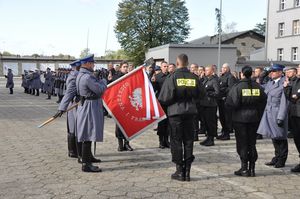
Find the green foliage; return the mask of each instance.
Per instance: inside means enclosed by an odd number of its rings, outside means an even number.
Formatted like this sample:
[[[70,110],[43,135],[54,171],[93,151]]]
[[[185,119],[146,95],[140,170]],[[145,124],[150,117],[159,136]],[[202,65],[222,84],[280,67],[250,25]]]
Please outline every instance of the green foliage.
[[[129,57],[128,57],[123,49],[119,49],[121,50],[113,51],[107,51],[105,56],[103,57],[104,59],[113,60],[129,60]]]
[[[265,36],[266,30],[266,18],[264,18],[263,21],[263,23],[258,23],[256,24],[254,29],[252,30],[254,31]]]
[[[90,49],[88,48],[86,48],[81,51],[80,58],[86,57],[86,56],[90,54]]]
[[[185,5],[185,1],[181,0],[124,0],[119,3],[119,7],[117,13],[117,21],[115,27],[115,32],[118,40],[126,53],[135,64],[141,64],[145,58],[145,52],[150,48],[170,43],[182,43],[188,37],[190,30],[188,10]]]

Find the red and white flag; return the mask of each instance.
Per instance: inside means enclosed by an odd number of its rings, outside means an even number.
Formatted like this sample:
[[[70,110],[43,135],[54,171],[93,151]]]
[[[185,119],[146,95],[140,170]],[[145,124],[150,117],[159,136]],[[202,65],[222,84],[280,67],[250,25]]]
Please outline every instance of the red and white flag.
[[[114,118],[118,126],[121,130],[125,137],[130,140],[137,136],[145,131],[153,125],[166,118],[166,114],[164,112],[155,95],[151,82],[150,82],[143,66],[141,66],[108,85],[108,87],[103,96],[103,102],[104,106],[112,117]]]

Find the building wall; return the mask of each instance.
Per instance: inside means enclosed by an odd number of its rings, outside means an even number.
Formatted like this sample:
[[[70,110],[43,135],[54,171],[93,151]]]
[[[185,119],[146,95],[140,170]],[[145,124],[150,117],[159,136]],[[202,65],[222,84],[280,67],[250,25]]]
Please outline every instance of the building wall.
[[[268,19],[267,23],[268,29],[267,34],[267,60],[274,60],[278,61],[278,49],[280,48],[284,49],[283,60],[286,61],[292,61],[292,47],[298,47],[298,59],[300,62],[300,35],[293,35],[293,20],[300,20],[300,7],[294,7],[294,0],[286,0],[285,10],[280,10],[280,0],[268,0]],[[279,29],[279,23],[285,23],[285,32],[283,37],[278,37]]]
[[[250,57],[250,61],[261,60],[265,60],[265,48],[261,48],[261,49],[251,52]]]
[[[259,37],[255,35],[246,34],[246,35],[238,37],[232,40],[223,43],[226,44],[232,44],[237,47],[237,51],[239,59],[239,60],[243,60],[245,61],[250,60],[250,53],[260,48],[263,48],[265,45],[264,40]]]
[[[154,48],[149,50],[145,55],[146,59],[148,59],[152,57],[156,60],[164,60],[168,62],[173,62],[169,60],[169,48],[165,46],[161,46],[161,47]]]

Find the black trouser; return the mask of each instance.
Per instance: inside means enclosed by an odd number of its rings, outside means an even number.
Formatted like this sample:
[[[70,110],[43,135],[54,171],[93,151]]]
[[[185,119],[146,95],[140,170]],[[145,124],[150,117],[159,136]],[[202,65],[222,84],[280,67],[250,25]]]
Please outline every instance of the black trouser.
[[[10,92],[10,94],[13,94],[13,88],[9,88]]]
[[[121,129],[116,125],[115,132],[115,136],[119,139],[125,139],[126,141],[126,139],[122,132],[121,133]]]
[[[272,161],[274,162],[278,162],[284,164],[285,164],[286,161],[288,156],[288,143],[287,139],[272,139],[273,145],[275,149],[275,156]]]
[[[218,100],[219,114],[219,118],[222,128],[222,132],[226,134],[230,134],[228,133],[232,132],[232,113],[230,109],[225,105],[225,101],[223,100]]]
[[[202,114],[203,118],[204,125],[207,131],[207,136],[210,137],[216,137],[217,135],[217,118],[216,114],[217,110],[217,107],[205,107],[201,106],[200,110],[200,114]]]
[[[300,117],[296,117],[292,116],[290,119],[291,129],[291,131],[293,134],[294,141],[299,154],[299,158],[300,156]]]
[[[236,148],[242,162],[248,162],[248,161],[252,162],[256,162],[256,161],[258,157],[256,147],[256,138],[257,134],[256,133],[259,125],[258,121],[257,123],[247,123],[233,122],[233,126],[235,131],[236,143]]]
[[[170,129],[170,139],[171,147],[172,161],[176,164],[183,165],[184,163],[188,164],[192,163],[194,159],[193,152],[193,142],[194,138],[193,133],[193,115],[183,115],[179,116],[175,116],[169,117]]]
[[[193,119],[193,126],[194,138],[197,138],[198,137],[199,129],[199,119],[198,115],[195,115]]]
[[[157,134],[159,136],[167,137],[169,135],[168,130],[168,119],[165,119],[163,120],[158,123]]]

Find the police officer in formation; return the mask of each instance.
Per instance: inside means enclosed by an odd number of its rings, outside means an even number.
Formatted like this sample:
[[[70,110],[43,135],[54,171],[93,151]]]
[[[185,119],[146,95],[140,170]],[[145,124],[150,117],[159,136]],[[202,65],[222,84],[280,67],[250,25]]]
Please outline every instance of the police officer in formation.
[[[133,148],[131,147],[129,142],[125,137],[121,131],[121,130],[116,124],[115,131],[115,135],[118,140],[118,148],[117,150],[121,152],[124,151],[133,151]],[[128,73],[128,64],[127,62],[123,62],[120,64],[120,68],[118,71],[117,70],[113,76],[111,74],[108,76],[108,80],[111,82],[115,81],[123,76]]]
[[[271,138],[275,149],[275,155],[270,162],[267,162],[266,165],[271,166],[278,168],[284,167],[288,156],[288,143],[287,139],[288,123],[288,105],[289,103],[284,93],[283,86],[285,79],[283,75],[283,69],[286,68],[282,65],[274,64],[271,69],[270,75],[272,80],[265,84],[265,92],[268,97],[267,102],[264,113],[257,132],[262,135],[266,137]]]
[[[200,113],[202,113],[202,117],[204,125],[205,130],[206,129],[207,133],[207,137],[204,141],[200,142],[200,145],[207,146],[213,146],[214,144],[214,139],[217,135],[217,101],[219,97],[220,93],[219,83],[217,78],[214,72],[213,66],[208,66],[206,67],[205,68],[205,77],[203,83],[204,86],[206,91],[206,96],[202,99],[200,100],[199,105]]]
[[[13,94],[14,83],[13,78],[13,74],[11,69],[9,68],[8,67],[8,72],[6,76],[5,74],[5,78],[7,78],[6,88],[9,88],[10,94]]]
[[[44,85],[44,90],[47,94],[47,98],[46,99],[50,100],[51,98],[53,87],[53,78],[52,73],[50,68],[47,68],[46,73],[44,75],[45,80]]]
[[[100,80],[95,77],[93,73],[94,71],[94,54],[81,59],[81,67],[76,79],[76,86],[77,94],[80,98],[80,103],[77,110],[76,127],[77,142],[82,142],[82,171],[87,172],[101,172],[102,170],[98,167],[92,165],[91,148],[91,142],[103,142],[103,129],[104,125],[103,106],[101,97],[108,86],[105,79]]]
[[[237,153],[239,154],[241,162],[241,168],[233,173],[236,175],[241,176],[255,176],[255,163],[258,157],[256,147],[256,134],[262,114],[262,110],[264,109],[266,102],[267,97],[265,93],[263,88],[256,82],[251,79],[252,69],[249,65],[242,68],[242,77],[241,81],[233,86],[228,95],[226,99],[226,105],[230,107],[233,111],[232,116],[233,125],[235,132]]]
[[[297,76],[297,69],[295,68],[291,68],[286,70],[286,75],[287,77],[285,82],[284,83],[284,92],[286,97],[290,103],[289,106],[289,122],[294,141],[300,158],[300,80]],[[300,164],[298,164],[293,168],[292,167],[291,172],[300,172]]]
[[[231,134],[233,130],[232,127],[232,119],[231,121],[232,116],[231,109],[224,105],[228,94],[233,85],[238,81],[236,79],[231,73],[229,64],[226,63],[222,65],[221,71],[221,75],[219,79],[220,89],[220,94],[218,102],[219,112],[219,119],[222,127],[221,134],[221,135],[217,137],[217,139],[222,140],[229,140],[230,138],[230,132]]]
[[[164,62],[161,63],[161,68],[160,66],[161,72],[151,78],[152,84],[153,86],[157,97],[159,96],[160,92],[165,81],[169,74],[168,71],[168,63],[164,61]],[[159,137],[159,148],[163,149],[166,148],[170,148],[169,138],[168,127],[168,119],[167,119],[160,121],[158,124],[157,130],[157,134]],[[163,105],[162,106],[162,107],[165,113],[167,113],[167,107]]]
[[[177,57],[177,69],[172,75],[168,76],[160,91],[159,100],[162,105],[167,106],[167,113],[170,125],[171,150],[172,160],[176,165],[176,172],[170,178],[181,181],[190,181],[190,173],[191,165],[194,159],[193,150],[194,135],[193,134],[193,118],[197,113],[196,102],[206,94],[203,86],[196,75],[192,74],[187,68],[188,64],[188,58],[186,54],[182,54]]]

